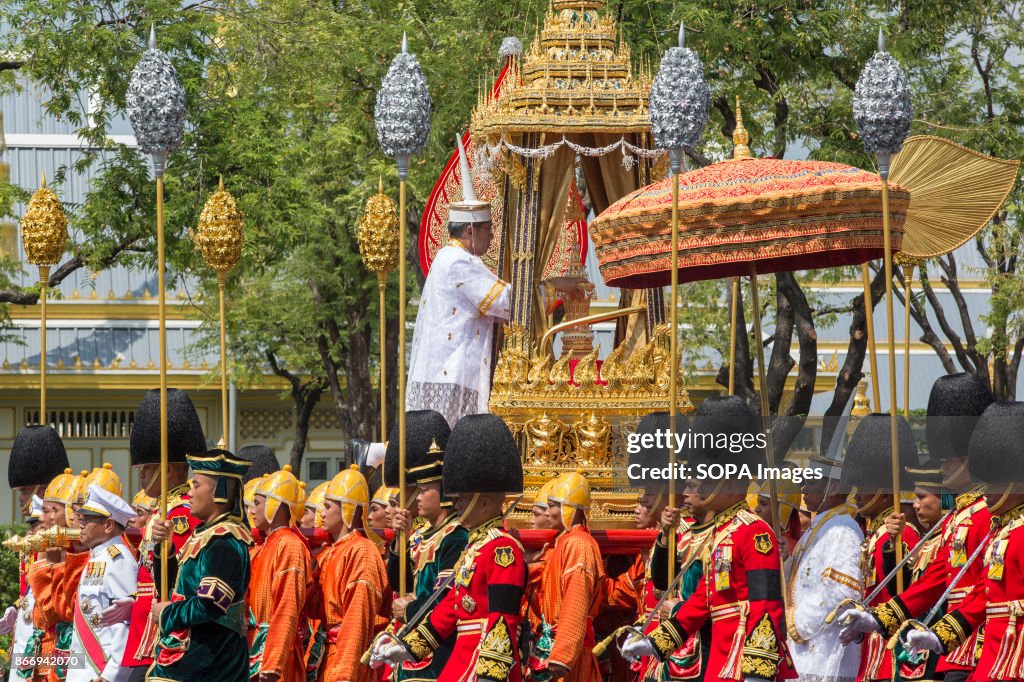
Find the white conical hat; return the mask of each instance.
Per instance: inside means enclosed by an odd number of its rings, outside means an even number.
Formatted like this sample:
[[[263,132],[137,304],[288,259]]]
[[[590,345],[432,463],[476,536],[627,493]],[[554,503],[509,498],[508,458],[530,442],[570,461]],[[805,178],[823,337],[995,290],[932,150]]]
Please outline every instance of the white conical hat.
[[[482,223],[491,221],[491,207],[489,203],[480,200],[476,197],[473,185],[466,152],[461,140],[461,136],[456,135],[456,139],[459,155],[461,174],[461,183],[463,191],[463,201],[453,202],[449,205],[449,222],[462,223]]]

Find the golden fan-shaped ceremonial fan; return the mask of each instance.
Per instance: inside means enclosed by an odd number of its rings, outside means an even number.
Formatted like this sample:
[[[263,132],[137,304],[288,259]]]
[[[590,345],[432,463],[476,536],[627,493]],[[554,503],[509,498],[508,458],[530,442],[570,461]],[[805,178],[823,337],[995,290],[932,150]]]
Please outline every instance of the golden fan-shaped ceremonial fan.
[[[907,212],[901,251],[903,256],[918,259],[934,258],[947,254],[966,242],[985,227],[1013,189],[1020,164],[1019,160],[1004,160],[988,156],[936,136],[916,136],[907,140],[901,152],[893,157],[889,180],[909,190],[911,197]]]

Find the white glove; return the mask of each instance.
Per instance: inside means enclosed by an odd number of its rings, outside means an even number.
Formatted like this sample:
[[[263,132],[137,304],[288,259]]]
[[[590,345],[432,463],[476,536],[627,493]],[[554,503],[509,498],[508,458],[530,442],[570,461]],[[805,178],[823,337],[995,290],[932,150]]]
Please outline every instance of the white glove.
[[[13,631],[18,613],[18,609],[13,606],[9,606],[0,620],[0,636],[9,634]]]
[[[866,610],[851,608],[845,612],[841,618],[841,622],[845,626],[840,630],[839,639],[843,645],[848,645],[861,639],[865,633],[877,632],[881,633],[881,628],[873,615]]]
[[[390,633],[386,633],[376,639],[373,646],[370,662],[370,668],[377,669],[383,667],[385,663],[382,652],[396,641]]]
[[[414,661],[414,658],[408,648],[403,644],[392,641],[382,647],[380,654],[380,659],[392,667],[398,667],[401,663]]]
[[[908,632],[906,639],[907,650],[909,654],[914,655],[929,651],[939,654],[943,653],[943,646],[937,635],[932,630],[915,630]]]
[[[136,599],[129,597],[114,600],[109,607],[100,613],[101,621],[101,626],[108,627],[119,623],[128,622],[130,619],[133,607]]]
[[[655,655],[656,651],[649,638],[632,635],[622,644],[621,651],[624,658],[634,661],[646,656],[651,656]]]

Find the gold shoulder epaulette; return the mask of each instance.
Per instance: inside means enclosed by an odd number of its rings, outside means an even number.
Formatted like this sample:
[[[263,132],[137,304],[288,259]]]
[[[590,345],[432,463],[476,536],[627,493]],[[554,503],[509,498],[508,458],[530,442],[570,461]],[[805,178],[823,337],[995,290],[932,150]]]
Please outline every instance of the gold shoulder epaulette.
[[[122,555],[122,551],[118,545],[111,545],[106,550],[108,555],[111,559],[115,559]]]
[[[749,525],[758,521],[761,520],[759,516],[747,510],[742,510],[737,513],[736,518],[740,521],[742,525]]]

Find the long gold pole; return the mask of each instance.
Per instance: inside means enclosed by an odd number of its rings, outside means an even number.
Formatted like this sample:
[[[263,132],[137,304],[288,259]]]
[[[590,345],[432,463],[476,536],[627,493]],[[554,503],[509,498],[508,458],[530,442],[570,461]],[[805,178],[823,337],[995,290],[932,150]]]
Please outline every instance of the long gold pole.
[[[900,473],[901,469],[898,444],[897,394],[895,381],[896,373],[895,357],[894,314],[892,284],[893,268],[891,224],[889,202],[889,192],[887,183],[889,159],[880,155],[879,162],[882,185],[882,200],[884,243],[884,259],[886,294],[886,306],[888,330],[887,341],[889,380],[889,402],[891,459],[892,464],[893,502],[894,513],[899,514],[901,510],[900,497]],[[895,544],[895,559],[898,564],[903,556],[902,534]],[[896,574],[896,590],[899,594],[904,588],[902,570]]]
[[[731,322],[730,327],[730,346],[729,365],[728,388],[729,395],[735,395],[735,370],[737,334],[738,306],[738,302],[740,287],[740,280],[738,276],[732,278]]]
[[[866,323],[867,342],[869,355],[873,404],[873,410],[881,410],[879,380],[876,345],[873,318],[873,303],[871,291],[871,280],[868,265],[866,262],[861,265]]]
[[[220,321],[219,335],[220,349],[220,368],[222,411],[222,435],[219,445],[222,449],[227,447],[228,400],[227,362],[228,362],[226,342],[226,307],[225,303],[226,293],[226,284],[228,272],[224,270],[218,270],[219,311]]]
[[[386,379],[386,297],[387,271],[377,272],[378,280],[379,304],[379,362],[380,374],[379,379],[380,401],[380,441],[386,441],[388,433],[387,428]]]
[[[678,212],[682,149],[672,150],[673,183],[672,225],[670,307],[670,373],[669,382],[670,404],[669,422],[670,433],[675,434],[678,408],[677,387],[679,362],[678,341],[678,278],[679,256],[679,210]],[[669,446],[669,462],[673,475],[669,477],[668,490],[668,505],[676,508],[676,499],[675,470],[677,459],[674,445]],[[669,556],[668,567],[668,585],[674,581],[676,553],[676,528],[672,527],[669,532],[668,543]]]
[[[399,213],[400,219],[399,242],[399,295],[398,366],[397,389],[398,393],[399,459],[399,473],[400,507],[407,510],[406,459],[406,422],[405,399],[406,369],[406,253],[407,211],[406,180],[400,162],[399,167],[400,184],[399,191]],[[407,574],[407,534],[404,530],[399,537],[399,595],[406,595]]]
[[[915,266],[911,263],[903,266],[904,280],[904,300],[905,304],[904,319],[904,333],[905,337],[904,344],[904,416],[909,419],[910,415],[910,351],[911,343],[910,338],[911,306],[911,282]]]
[[[49,422],[47,415],[47,389],[46,385],[47,365],[47,291],[50,266],[42,265],[38,267],[40,287],[40,406],[40,415],[39,424],[48,426]]]
[[[164,223],[164,186],[161,171],[156,178],[157,221],[158,277],[159,350],[160,356],[160,452],[161,459],[160,474],[160,507],[162,520],[167,518],[168,467],[167,377],[166,322],[165,248]],[[161,553],[160,595],[163,600],[169,599],[167,566],[170,549],[170,538],[168,538]]]
[[[764,365],[762,334],[761,313],[756,269],[756,265],[751,264],[750,287],[751,285],[752,314],[754,322],[754,345],[756,349],[752,356],[757,360],[759,385],[758,389],[763,428],[766,435],[766,464],[769,468],[775,465],[772,441],[769,433],[769,412],[767,388],[766,369]],[[782,536],[782,531],[778,505],[778,497],[777,484],[774,476],[769,476],[768,480],[771,516],[773,529],[780,543]],[[788,612],[786,581],[785,571],[779,571],[784,609]]]

